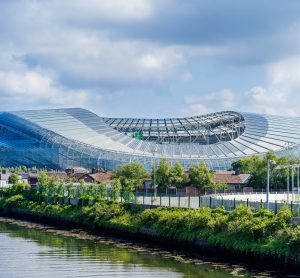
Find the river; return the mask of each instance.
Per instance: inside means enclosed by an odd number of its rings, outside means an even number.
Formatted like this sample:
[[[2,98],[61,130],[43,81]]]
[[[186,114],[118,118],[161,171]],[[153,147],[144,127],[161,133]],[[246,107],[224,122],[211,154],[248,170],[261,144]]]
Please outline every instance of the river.
[[[237,276],[250,277],[272,276],[270,273],[250,273],[240,266],[234,266],[227,264],[208,262],[197,259],[192,260],[179,255],[180,259],[174,259],[175,255],[159,249],[151,249],[124,243],[110,240],[103,241],[87,240],[54,234],[46,230],[24,227],[10,223],[0,221],[0,277],[7,278],[24,278],[28,277],[33,278],[37,277],[41,278],[48,277],[54,278],[69,277],[139,277],[145,278],[149,277],[153,278],[158,277],[190,277],[221,278]]]

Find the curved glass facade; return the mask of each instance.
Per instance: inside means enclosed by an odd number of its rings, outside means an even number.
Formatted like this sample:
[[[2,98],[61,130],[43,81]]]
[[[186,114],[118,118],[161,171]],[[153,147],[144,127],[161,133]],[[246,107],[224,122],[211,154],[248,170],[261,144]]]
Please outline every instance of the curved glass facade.
[[[21,165],[43,167],[54,169],[62,169],[68,166],[82,166],[88,168],[102,168],[110,170],[114,169],[120,164],[139,160],[148,170],[155,163],[163,158],[168,158],[172,164],[178,161],[187,169],[190,165],[204,161],[211,169],[228,169],[234,160],[255,154],[263,155],[269,151],[283,155],[288,153],[298,155],[300,139],[300,132],[297,127],[300,122],[300,118],[294,118],[225,111],[198,117],[165,119],[138,119],[102,118],[87,110],[76,108],[70,109],[59,109],[28,111],[6,112],[0,113],[0,166],[14,166]]]

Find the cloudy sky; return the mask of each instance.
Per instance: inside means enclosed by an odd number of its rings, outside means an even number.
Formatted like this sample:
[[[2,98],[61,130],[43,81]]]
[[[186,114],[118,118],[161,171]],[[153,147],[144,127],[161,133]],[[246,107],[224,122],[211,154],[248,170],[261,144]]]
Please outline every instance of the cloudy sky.
[[[84,107],[104,116],[171,117],[202,114],[223,110],[232,110],[300,116],[300,1],[296,0],[187,0],[0,0],[0,110],[10,110],[63,107]]]

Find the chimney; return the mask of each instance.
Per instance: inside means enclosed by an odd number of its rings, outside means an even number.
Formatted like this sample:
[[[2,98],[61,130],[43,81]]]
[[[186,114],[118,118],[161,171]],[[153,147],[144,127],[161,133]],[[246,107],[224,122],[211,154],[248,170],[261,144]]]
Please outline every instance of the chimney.
[[[92,168],[92,174],[96,174],[97,172],[98,171],[94,168]]]
[[[240,169],[236,169],[235,171],[235,175],[240,175],[241,173]]]

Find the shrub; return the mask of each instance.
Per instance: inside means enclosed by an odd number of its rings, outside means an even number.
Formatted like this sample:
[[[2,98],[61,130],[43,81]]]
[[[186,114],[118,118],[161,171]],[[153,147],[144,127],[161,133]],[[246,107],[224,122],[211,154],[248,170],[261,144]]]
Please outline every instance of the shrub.
[[[16,183],[12,185],[11,190],[11,195],[22,194],[26,192],[26,191],[30,189],[30,185],[24,182],[20,182],[22,183]]]
[[[14,194],[11,189],[4,197],[0,198],[0,209],[5,207],[18,208],[25,208],[32,211],[42,212],[58,218],[66,218],[77,223],[83,223],[95,227],[108,227],[122,229],[135,232],[140,230],[142,226],[154,229],[157,235],[167,237],[171,239],[195,241],[199,239],[203,239],[209,243],[219,246],[223,246],[237,250],[249,251],[264,254],[273,254],[295,260],[300,263],[300,227],[294,227],[290,225],[291,213],[289,207],[283,207],[276,215],[264,209],[254,212],[249,208],[243,205],[239,206],[233,211],[229,213],[222,208],[212,209],[207,208],[193,209],[188,209],[169,207],[161,207],[153,209],[141,210],[137,210],[133,211],[130,204],[114,202],[101,199],[97,200],[92,206],[80,206],[74,207],[70,205],[52,204],[39,203],[30,194]],[[18,191],[20,187],[15,187],[14,190]],[[89,196],[85,201],[86,201],[92,196]],[[35,192],[31,190],[26,192]]]
[[[123,208],[120,204],[109,202],[96,202],[92,207],[89,213],[89,217],[91,217],[91,219],[94,219],[94,222],[97,223],[109,220],[115,217],[119,216],[124,212]]]
[[[141,212],[139,219],[142,225],[149,227],[153,226],[158,223],[160,217],[163,212],[164,209],[162,208],[159,208],[155,209],[147,209]]]
[[[110,192],[110,199],[116,201],[119,199],[121,190],[121,184],[119,179],[115,180],[111,187]]]
[[[7,199],[6,199],[5,203],[5,207],[19,207],[23,204],[24,200],[24,199],[23,195],[19,194],[11,196]]]

